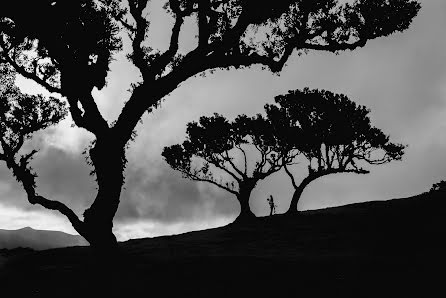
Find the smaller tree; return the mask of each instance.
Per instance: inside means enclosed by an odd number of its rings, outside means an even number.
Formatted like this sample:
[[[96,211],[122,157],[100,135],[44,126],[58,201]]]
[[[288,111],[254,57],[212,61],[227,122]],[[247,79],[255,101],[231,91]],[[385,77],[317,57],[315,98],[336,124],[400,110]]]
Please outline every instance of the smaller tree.
[[[66,206],[60,202],[50,200],[38,195],[36,191],[35,174],[29,164],[37,150],[33,150],[20,156],[19,152],[27,139],[31,138],[34,133],[58,122],[66,116],[66,110],[64,104],[55,98],[46,98],[41,95],[24,95],[15,84],[15,74],[9,67],[4,64],[0,64],[0,143],[1,147],[0,158],[12,172],[14,176],[23,186],[27,194],[28,201],[32,204],[38,204],[48,209],[57,210],[68,217],[73,224],[75,228],[79,228],[77,216]]]
[[[291,162],[295,155],[293,151],[285,150],[280,145],[281,140],[275,137],[272,128],[266,119],[260,115],[249,117],[245,115],[238,116],[234,121],[230,122],[219,114],[215,114],[211,117],[201,117],[198,122],[190,122],[187,127],[187,139],[183,143],[164,148],[162,154],[167,163],[174,169],[180,171],[183,176],[192,180],[208,182],[235,195],[241,205],[241,210],[237,220],[254,218],[254,216],[249,207],[249,198],[258,181],[280,170],[285,162]]]
[[[437,192],[442,191],[442,192],[446,191],[446,181],[442,180],[441,181],[433,184],[430,190],[430,192]]]
[[[365,107],[357,104],[349,99],[344,95],[322,90],[311,90],[307,88],[301,90],[291,91],[285,95],[275,97],[276,105],[266,105],[265,109],[271,122],[276,126],[290,125],[289,129],[282,134],[283,142],[297,149],[308,163],[308,174],[299,185],[285,162],[284,168],[290,179],[295,190],[287,213],[296,213],[298,202],[304,189],[313,181],[323,176],[338,173],[350,173],[365,174],[370,172],[363,167],[368,164],[377,165],[387,163],[393,160],[400,160],[404,152],[405,145],[391,143],[388,136],[379,129],[371,125],[368,115],[370,111]]]

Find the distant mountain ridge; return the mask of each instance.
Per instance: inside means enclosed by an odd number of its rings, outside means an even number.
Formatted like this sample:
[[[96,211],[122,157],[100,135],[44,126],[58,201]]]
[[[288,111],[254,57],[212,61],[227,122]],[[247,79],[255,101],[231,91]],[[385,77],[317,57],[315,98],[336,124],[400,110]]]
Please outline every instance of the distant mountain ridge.
[[[364,217],[382,219],[386,217],[394,218],[412,216],[415,221],[429,213],[429,220],[442,216],[446,209],[446,192],[442,191],[435,191],[437,192],[426,193],[406,198],[377,201],[361,202],[350,204],[313,210],[301,211],[300,219],[321,217],[322,223],[331,218],[336,220],[340,220],[345,217],[349,218]],[[0,229],[0,249],[30,248],[36,250],[41,250],[55,248],[74,246],[86,246],[88,244],[84,238],[78,235],[73,235],[58,231],[36,230],[29,227],[16,230],[6,230]],[[207,233],[205,229],[204,231],[187,232],[175,236],[179,238],[186,237],[193,234],[197,236],[202,233]],[[145,239],[126,240],[126,242],[138,242]],[[162,239],[169,236],[159,236],[151,239]],[[282,215],[273,216],[279,222]],[[254,225],[258,225],[258,221],[254,221]]]
[[[88,245],[84,238],[78,235],[73,235],[58,231],[36,230],[29,227],[15,230],[6,230],[0,229],[0,249],[11,249],[20,247],[38,250],[71,246],[79,246]]]

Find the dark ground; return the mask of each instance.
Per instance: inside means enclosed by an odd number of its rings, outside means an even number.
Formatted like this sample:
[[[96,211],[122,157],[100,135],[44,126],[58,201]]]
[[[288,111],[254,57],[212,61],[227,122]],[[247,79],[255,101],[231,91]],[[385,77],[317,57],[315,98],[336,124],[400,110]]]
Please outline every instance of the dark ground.
[[[278,215],[271,217],[258,218],[255,222],[243,225],[232,224],[224,227],[172,236],[132,240],[120,244],[120,252],[112,256],[104,252],[96,253],[85,247],[75,247],[20,254],[8,258],[0,273],[0,294],[9,293],[5,297],[222,297],[411,297],[444,297],[446,293],[446,274],[443,239],[445,235],[446,193],[436,193],[398,200],[357,204],[303,213],[299,216],[290,217]]]

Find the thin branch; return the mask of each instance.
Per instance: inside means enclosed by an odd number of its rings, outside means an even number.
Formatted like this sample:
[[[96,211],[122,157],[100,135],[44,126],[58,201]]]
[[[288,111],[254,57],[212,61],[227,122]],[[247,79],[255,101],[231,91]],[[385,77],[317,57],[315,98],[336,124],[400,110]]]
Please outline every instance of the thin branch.
[[[62,90],[59,88],[55,87],[51,85],[41,78],[33,73],[30,73],[16,63],[14,59],[13,59],[7,54],[2,56],[2,60],[10,64],[18,73],[24,77],[32,80],[36,82],[52,93],[56,93],[63,94]],[[3,42],[0,41],[2,47],[4,46]]]
[[[125,20],[121,18],[117,19],[117,21],[126,29],[130,32],[134,34],[135,32],[136,34],[136,28],[131,25]]]
[[[129,24],[123,17],[123,12],[122,10],[117,13],[111,9],[109,9],[109,8],[105,1],[101,0],[98,0],[108,11],[116,21],[120,23],[123,27],[132,33],[134,33],[136,32],[136,28]]]
[[[47,199],[39,195],[29,196],[28,194],[28,201],[32,204],[38,204],[48,209],[58,211],[62,214],[66,216],[76,231],[81,235],[85,235],[84,230],[83,222],[79,218],[71,209],[61,202]]]
[[[4,158],[3,160],[7,161],[9,155],[10,157],[11,153],[10,151],[11,151],[9,146],[4,139],[2,134],[2,136],[0,138],[0,143],[2,148],[4,152],[3,152],[5,160]],[[2,114],[4,113],[0,113],[0,116],[4,115]]]
[[[239,149],[242,153],[244,158],[244,174],[247,175],[247,158],[246,151],[239,145],[235,145],[235,148]]]
[[[318,177],[319,177],[332,174],[341,173],[350,173],[363,174],[367,174],[370,172],[364,169],[358,168],[356,169],[336,169],[326,170],[319,173]]]
[[[145,1],[145,4],[140,6],[136,2],[140,4],[140,1],[133,0],[129,0],[129,4],[130,12],[136,23],[136,30],[135,35],[132,41],[132,46],[133,50],[132,59],[135,65],[140,71],[144,79],[148,76],[148,68],[145,59],[145,55],[143,49],[141,45],[145,38],[147,27],[148,29],[148,23],[142,15],[142,13],[146,6],[148,1]]]
[[[15,148],[11,148],[11,153],[13,156],[20,150],[23,145],[25,139],[23,134],[19,134],[18,137],[18,141],[16,145],[15,144]]]
[[[234,178],[237,182],[241,182],[242,180],[242,178],[240,178],[234,173],[230,171],[230,170],[219,164],[220,161],[222,161],[216,158],[210,162],[216,167],[222,170]],[[222,154],[219,154],[221,158],[222,160],[223,158],[223,163],[225,161],[223,156],[220,155]]]
[[[207,15],[208,10],[209,12],[210,4],[208,0],[199,0],[198,5],[198,28],[199,32],[198,39],[199,37],[198,46],[200,48],[208,45],[209,35]]]
[[[153,76],[159,75],[171,61],[177,52],[179,47],[179,36],[182,26],[184,22],[184,16],[179,12],[176,16],[174,25],[172,29],[170,40],[169,48],[158,58],[150,65],[149,70],[150,75]]]
[[[360,39],[352,43],[341,43],[343,44],[335,43],[331,43],[323,45],[321,44],[317,44],[306,42],[304,44],[304,48],[313,50],[324,51],[335,52],[347,50],[354,50],[359,47],[363,47],[367,43],[367,39]]]
[[[90,92],[84,92],[81,97],[79,97],[49,84],[44,80],[41,79],[38,75],[30,73],[20,66],[8,55],[3,55],[3,60],[12,65],[19,74],[38,83],[52,93],[58,93],[66,97],[69,103],[69,108],[72,118],[76,125],[89,131],[96,135],[103,133],[108,128],[108,124],[101,114]],[[85,113],[80,110],[77,103],[80,101],[84,109]],[[0,42],[3,44],[0,38]]]
[[[229,162],[232,167],[237,173],[238,174],[243,178],[245,178],[245,176],[242,171],[238,169],[234,163],[233,164],[232,159],[229,155],[227,151],[225,151],[226,157],[222,155],[221,156],[225,161]]]
[[[36,152],[34,149],[33,151],[23,156],[20,160],[20,165],[16,163],[13,157],[7,159],[7,164],[8,168],[12,169],[13,173],[16,178],[23,186],[27,194],[28,202],[34,205],[37,204],[51,210],[55,210],[66,216],[77,232],[78,231],[80,235],[85,235],[82,221],[78,217],[71,209],[61,202],[47,199],[41,196],[36,194],[35,185],[35,174],[31,173],[31,169],[27,168],[28,162],[31,158]]]
[[[288,164],[289,165],[294,164],[298,164],[297,162],[295,163],[291,163],[296,157],[302,153],[302,152],[298,151],[300,150],[294,149],[289,150],[291,151],[287,151],[286,155],[283,157],[285,157],[285,161],[284,164]]]
[[[270,162],[271,167],[267,170],[261,175],[262,179],[265,178],[270,175],[274,173],[279,171],[282,167],[283,166],[276,163],[271,164]]]
[[[179,36],[182,24],[184,23],[184,18],[180,16],[177,16],[174,25],[172,29],[172,33],[171,35],[169,49],[164,53],[169,57],[173,57],[178,50]]]
[[[21,155],[20,162],[20,166],[25,167],[33,157],[38,151],[34,149],[29,153],[22,156]]]
[[[293,175],[289,170],[286,164],[284,164],[284,167],[285,171],[290,178],[293,186],[296,190],[298,188],[298,184],[297,186],[295,179]]]
[[[323,169],[322,160],[323,159],[322,154],[320,149],[318,149],[317,162],[318,162],[317,166],[318,164],[318,170],[319,170]]]
[[[267,170],[263,168],[266,164],[261,168],[261,173],[263,173],[262,177],[264,177],[262,179],[280,170],[282,167],[287,161],[287,153],[281,152],[277,153],[272,148],[267,154],[271,155],[272,153],[276,154],[277,155],[273,158],[274,157],[268,157],[268,155],[266,159],[269,166]]]
[[[200,45],[196,47],[206,54],[207,57],[212,53],[218,56],[225,53],[235,45],[239,43],[240,38],[244,33],[250,24],[249,18],[246,12],[242,10],[242,12],[234,26],[230,29],[223,35],[223,39],[215,41],[209,44],[204,47]]]
[[[196,181],[204,182],[208,182],[218,187],[231,193],[235,195],[238,195],[238,192],[225,186],[218,183],[212,179],[208,178],[204,178],[181,169],[177,169],[189,178]]]
[[[256,168],[254,169],[254,173],[262,173],[263,171],[263,169],[267,162],[269,163],[268,154],[269,154],[273,151],[272,150],[269,146],[266,151],[262,150],[257,144],[254,144],[256,149],[260,152],[261,156],[261,162],[257,164]]]
[[[326,167],[329,169],[331,168],[330,157],[329,152],[329,148],[327,144],[324,144],[325,150],[325,159],[324,159]]]
[[[216,54],[210,55],[211,60],[208,69],[218,68],[237,67],[235,68],[244,67],[248,67],[254,65],[263,65],[269,68],[272,72],[277,73],[281,71],[294,50],[294,47],[287,47],[279,60],[275,60],[269,56],[261,55],[255,52],[248,55],[238,54],[230,54],[232,55],[220,54],[221,55]]]

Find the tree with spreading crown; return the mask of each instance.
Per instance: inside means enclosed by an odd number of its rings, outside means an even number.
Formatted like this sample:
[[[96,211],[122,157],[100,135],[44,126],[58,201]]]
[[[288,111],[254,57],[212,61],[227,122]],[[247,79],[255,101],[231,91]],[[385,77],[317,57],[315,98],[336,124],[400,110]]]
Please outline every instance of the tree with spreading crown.
[[[145,112],[150,112],[160,104],[162,100],[183,82],[196,75],[214,69],[240,68],[260,65],[278,74],[294,52],[304,53],[313,50],[337,53],[346,50],[353,50],[364,46],[369,40],[407,29],[420,8],[420,4],[414,0],[359,0],[351,1],[329,0],[290,0],[261,2],[253,0],[165,0],[164,11],[173,19],[167,49],[154,49],[148,45],[148,34],[158,29],[150,24],[149,0],[69,0],[36,0],[31,1],[10,1],[2,5],[0,13],[0,61],[11,65],[19,74],[40,84],[50,92],[59,94],[67,99],[69,112],[75,125],[92,133],[96,139],[88,153],[93,167],[98,187],[93,204],[83,213],[83,220],[70,212],[68,219],[79,234],[86,238],[92,246],[101,247],[115,246],[117,242],[112,230],[114,217],[119,205],[124,177],[126,145],[133,139],[135,127]],[[92,90],[104,87],[109,66],[114,54],[122,49],[121,37],[125,34],[130,38],[131,53],[127,56],[140,72],[141,80],[134,84],[131,94],[116,121],[109,123],[103,116],[92,94]],[[183,53],[179,46],[179,37],[186,19],[195,19],[198,31],[194,49]],[[69,207],[61,203],[53,208],[66,215]],[[30,199],[38,204],[45,201],[35,199],[36,191],[27,192]],[[28,189],[37,187],[29,181],[22,181]]]

